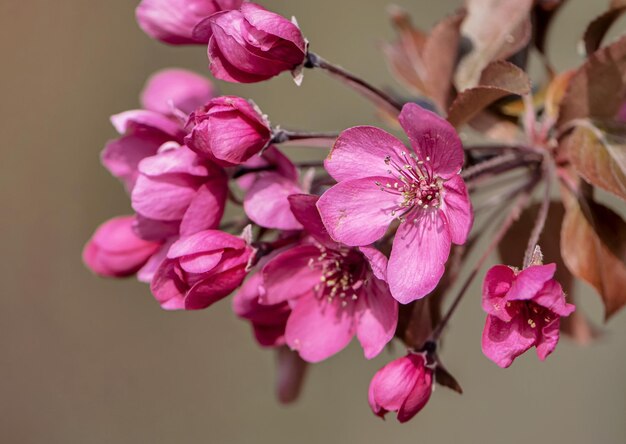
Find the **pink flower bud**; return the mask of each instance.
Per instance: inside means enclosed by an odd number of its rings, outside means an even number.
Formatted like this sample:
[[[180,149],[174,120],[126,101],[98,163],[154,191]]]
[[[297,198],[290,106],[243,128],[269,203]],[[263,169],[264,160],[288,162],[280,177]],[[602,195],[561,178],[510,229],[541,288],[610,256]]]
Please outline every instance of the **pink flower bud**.
[[[399,422],[406,422],[418,413],[427,403],[433,390],[433,370],[426,366],[425,356],[421,354],[410,353],[389,363],[376,373],[370,384],[368,397],[370,406],[373,412],[382,418],[390,411],[397,412],[397,418]]]
[[[154,277],[151,284],[152,293],[165,310],[192,310],[203,309],[227,296],[241,284],[247,273],[246,269],[254,250],[241,238],[216,230],[206,230],[176,241],[169,249],[166,260],[161,264]]]
[[[107,277],[124,277],[132,275],[137,272],[160,247],[161,243],[146,241],[137,237],[132,228],[135,218],[134,216],[122,216],[111,219],[100,226],[87,243],[83,251],[83,261],[96,274]]]
[[[177,45],[186,44],[198,44],[207,43],[210,36],[205,36],[206,40],[199,40],[193,36],[194,27],[204,19],[217,12],[239,8],[243,0],[142,0],[136,10],[136,19],[142,30],[151,37],[166,43]]]
[[[199,154],[212,159],[225,166],[237,165],[244,162],[267,146],[271,138],[271,130],[268,121],[260,112],[256,106],[245,99],[233,96],[224,96],[213,99],[203,108],[193,113],[190,119],[195,125],[191,133],[186,140],[189,147]]]
[[[251,83],[266,80],[285,71],[293,71],[304,63],[307,49],[306,41],[297,25],[279,15],[266,10],[257,4],[245,2],[240,9],[215,14],[196,28],[195,34],[200,35],[212,34],[208,49],[211,71],[218,79],[240,83]],[[209,26],[211,31],[204,31]]]

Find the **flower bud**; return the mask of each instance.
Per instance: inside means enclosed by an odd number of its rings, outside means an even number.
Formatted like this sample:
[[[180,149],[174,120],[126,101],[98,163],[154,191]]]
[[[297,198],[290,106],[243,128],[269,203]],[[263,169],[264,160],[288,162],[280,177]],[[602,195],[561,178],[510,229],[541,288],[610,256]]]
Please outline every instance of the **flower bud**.
[[[305,62],[307,43],[297,25],[279,15],[266,10],[257,4],[245,2],[240,9],[215,14],[197,27],[195,33],[199,35],[212,34],[209,44],[208,51],[211,72],[219,79],[238,83],[252,83],[266,80],[285,71],[294,71]],[[205,27],[210,27],[210,32],[202,31]]]
[[[271,131],[268,120],[260,112],[256,106],[245,99],[233,96],[223,96],[211,100],[204,108],[197,111],[191,116],[191,122],[196,123],[191,133],[186,139],[188,146],[199,154],[208,157],[225,166],[229,166],[241,164],[259,152],[269,144],[271,137]]]

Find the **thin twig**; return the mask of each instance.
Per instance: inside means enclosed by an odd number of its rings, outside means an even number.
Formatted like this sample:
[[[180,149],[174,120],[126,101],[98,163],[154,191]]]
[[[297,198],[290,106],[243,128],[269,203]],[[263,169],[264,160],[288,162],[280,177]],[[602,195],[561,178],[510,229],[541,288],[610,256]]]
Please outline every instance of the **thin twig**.
[[[533,228],[524,257],[523,267],[525,268],[529,266],[532,260],[534,252],[542,232],[543,232],[549,211],[551,199],[551,189],[552,183],[555,173],[555,167],[554,163],[550,157],[546,155],[543,162],[543,174],[545,185],[544,197]]]

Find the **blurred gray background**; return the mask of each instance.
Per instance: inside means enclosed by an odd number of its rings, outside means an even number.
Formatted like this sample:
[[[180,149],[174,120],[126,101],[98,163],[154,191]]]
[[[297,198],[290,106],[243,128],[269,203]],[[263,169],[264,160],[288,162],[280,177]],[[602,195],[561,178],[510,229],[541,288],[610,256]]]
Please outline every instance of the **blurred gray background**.
[[[0,166],[0,235],[2,239],[0,321],[0,443],[297,443],[406,442],[437,443],[480,442],[484,444],[543,442],[620,444],[626,442],[626,311],[610,321],[604,340],[584,349],[564,340],[544,364],[529,352],[507,370],[501,370],[481,355],[480,340],[484,319],[477,285],[463,302],[447,336],[442,358],[466,390],[463,397],[438,387],[426,409],[408,424],[399,425],[391,415],[385,423],[372,415],[366,402],[368,382],[375,371],[392,357],[387,353],[368,363],[354,343],[347,351],[311,369],[301,401],[291,407],[280,406],[273,397],[274,362],[272,353],[256,347],[248,326],[231,314],[228,299],[201,313],[171,313],[160,310],[146,287],[132,280],[114,281],[95,278],[80,263],[81,248],[97,225],[111,216],[130,212],[128,199],[119,184],[99,165],[99,151],[107,139],[116,136],[107,119],[111,114],[138,106],[138,94],[146,77],[159,67],[180,66],[208,73],[204,47],[171,48],[148,39],[134,23],[135,1],[37,0],[0,0],[0,133],[3,139]],[[262,4],[287,16],[295,15],[315,51],[381,85],[393,85],[379,49],[380,42],[392,36],[385,9],[389,0],[295,1],[264,0]],[[307,72],[303,86],[298,89],[286,75],[259,85],[219,85],[222,92],[252,97],[275,122],[291,128],[338,130],[357,124],[378,123],[368,102],[316,72]],[[555,22],[549,52],[559,69],[579,64],[575,46],[585,24],[605,7],[605,1],[571,0]],[[395,0],[413,13],[416,24],[426,28],[459,5],[459,1]],[[598,321],[602,316],[597,297],[585,289],[581,305]]]

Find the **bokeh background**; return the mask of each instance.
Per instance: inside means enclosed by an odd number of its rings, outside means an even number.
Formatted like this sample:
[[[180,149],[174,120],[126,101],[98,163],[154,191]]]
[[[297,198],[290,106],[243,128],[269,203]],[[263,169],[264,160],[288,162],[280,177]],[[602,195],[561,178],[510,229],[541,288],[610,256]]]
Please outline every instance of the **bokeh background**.
[[[256,347],[247,324],[236,320],[226,300],[203,312],[173,313],[162,311],[149,294],[148,288],[132,280],[114,281],[96,278],[81,265],[81,248],[99,222],[130,211],[128,200],[120,185],[99,165],[99,151],[107,139],[116,136],[107,119],[111,114],[138,106],[138,94],[146,77],[158,68],[180,66],[208,73],[204,48],[171,48],[148,39],[134,23],[135,0],[88,1],[84,0],[0,0],[0,133],[2,137],[0,172],[1,297],[0,302],[0,443],[286,443],[407,442],[440,443],[479,442],[484,444],[541,442],[618,444],[626,442],[626,311],[611,320],[604,338],[591,347],[582,348],[565,339],[545,364],[529,352],[506,371],[498,368],[480,354],[480,337],[484,319],[480,307],[478,286],[465,298],[447,336],[442,357],[466,390],[463,397],[439,387],[425,410],[409,424],[399,426],[391,416],[385,423],[371,415],[365,398],[370,377],[391,357],[387,352],[372,362],[365,362],[358,345],[311,369],[301,400],[288,408],[276,403],[273,393],[274,361],[272,353]],[[392,36],[386,13],[387,0],[321,0],[309,1],[263,0],[267,7],[288,16],[295,15],[315,51],[381,85],[394,85],[379,50],[380,42]],[[339,130],[355,124],[378,123],[368,102],[317,72],[307,72],[303,86],[297,89],[287,75],[262,84],[248,86],[220,84],[221,91],[253,98],[275,122],[290,128]],[[575,46],[586,22],[603,9],[605,1],[571,0],[555,21],[549,52],[559,69],[579,64]],[[460,1],[394,0],[413,13],[416,24],[426,28],[459,5]],[[585,287],[580,305],[599,321],[602,309],[596,296]]]

